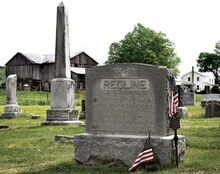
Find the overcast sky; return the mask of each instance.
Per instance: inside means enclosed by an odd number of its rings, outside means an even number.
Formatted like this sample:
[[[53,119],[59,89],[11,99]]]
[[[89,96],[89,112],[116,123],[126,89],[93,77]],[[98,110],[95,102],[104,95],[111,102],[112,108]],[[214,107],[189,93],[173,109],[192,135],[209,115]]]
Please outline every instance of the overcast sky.
[[[117,42],[124,38],[127,33],[133,30],[134,26],[139,23],[156,31],[161,31],[166,34],[169,39],[175,43],[175,49],[182,62],[180,66],[181,75],[190,71],[192,66],[196,66],[196,60],[200,52],[212,52],[216,42],[220,40],[220,1],[218,0],[65,0],[62,2],[67,6],[69,13],[70,47],[71,52],[84,51],[87,53],[101,64],[107,60],[109,47],[112,42]],[[10,58],[18,52],[42,54],[50,54],[55,52],[55,37],[56,15],[56,9],[61,0],[5,0],[1,1],[0,20],[0,65],[4,65]]]

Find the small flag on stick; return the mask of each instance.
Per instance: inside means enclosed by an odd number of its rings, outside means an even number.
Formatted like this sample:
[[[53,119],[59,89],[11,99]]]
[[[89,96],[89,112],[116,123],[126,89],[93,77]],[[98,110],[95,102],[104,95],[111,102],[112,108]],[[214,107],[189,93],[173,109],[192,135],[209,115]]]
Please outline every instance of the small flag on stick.
[[[134,171],[136,169],[140,166],[147,163],[148,162],[153,160],[154,159],[154,155],[152,145],[150,139],[150,133],[147,139],[146,139],[144,147],[141,153],[140,152],[138,156],[135,160],[129,170],[130,171]]]

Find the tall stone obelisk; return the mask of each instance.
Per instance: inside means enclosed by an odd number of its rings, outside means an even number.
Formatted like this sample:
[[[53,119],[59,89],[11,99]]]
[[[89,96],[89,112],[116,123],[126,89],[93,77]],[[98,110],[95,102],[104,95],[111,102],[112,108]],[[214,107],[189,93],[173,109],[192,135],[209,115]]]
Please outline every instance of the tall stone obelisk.
[[[78,119],[76,112],[74,109],[74,102],[75,82],[71,79],[70,68],[70,62],[69,39],[69,32],[68,17],[67,10],[62,1],[57,8],[57,16],[56,35],[56,39],[55,62],[55,79],[52,79],[51,84],[51,108],[47,112],[47,121],[41,124],[44,125],[57,124],[65,124],[70,123],[75,124],[79,124],[81,123]]]
[[[16,93],[17,89],[17,75],[15,74],[11,74],[13,75],[9,75],[6,80],[6,96],[7,94],[6,100],[6,104],[4,108],[4,113],[2,114],[2,118],[16,118],[20,112],[20,110],[17,101]]]

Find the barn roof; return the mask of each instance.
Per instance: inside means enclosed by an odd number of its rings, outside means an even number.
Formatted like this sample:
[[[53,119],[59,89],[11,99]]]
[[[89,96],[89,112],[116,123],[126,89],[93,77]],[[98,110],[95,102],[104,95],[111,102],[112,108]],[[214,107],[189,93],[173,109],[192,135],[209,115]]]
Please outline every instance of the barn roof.
[[[20,52],[16,53],[19,54],[21,54],[22,55],[32,63],[38,64],[49,63],[55,63],[55,55],[53,54],[44,54],[46,55],[40,54],[32,54]],[[87,54],[83,51],[79,51],[81,52],[75,52],[70,54],[70,59],[71,59],[78,55],[83,53],[87,55],[89,57],[95,62],[98,64],[98,62],[97,62]],[[11,59],[6,63],[7,65],[11,60]]]
[[[71,72],[73,72],[77,74],[85,74],[85,68],[77,67],[70,67]]]

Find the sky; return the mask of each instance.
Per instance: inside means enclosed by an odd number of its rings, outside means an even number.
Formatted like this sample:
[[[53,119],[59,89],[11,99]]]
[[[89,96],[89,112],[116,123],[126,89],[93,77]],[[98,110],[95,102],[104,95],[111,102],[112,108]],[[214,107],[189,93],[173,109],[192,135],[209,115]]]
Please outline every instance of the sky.
[[[145,26],[158,32],[160,31],[166,34],[167,38],[174,42],[177,55],[181,58],[181,63],[179,67],[181,75],[188,73],[194,65],[197,71],[196,62],[200,52],[213,52],[215,45],[220,39],[220,23],[219,16],[220,0],[63,0],[64,4],[68,9],[69,16],[70,46],[70,52],[84,51],[102,65],[108,58],[109,47],[111,43],[120,41],[127,33],[132,31],[138,22]],[[62,0],[5,0],[1,1],[0,20],[0,65],[4,65],[9,60],[18,52],[37,54],[51,54],[55,53],[56,12],[56,8]]]

